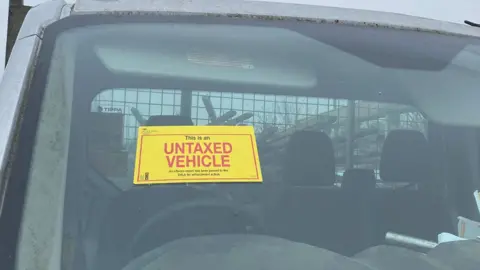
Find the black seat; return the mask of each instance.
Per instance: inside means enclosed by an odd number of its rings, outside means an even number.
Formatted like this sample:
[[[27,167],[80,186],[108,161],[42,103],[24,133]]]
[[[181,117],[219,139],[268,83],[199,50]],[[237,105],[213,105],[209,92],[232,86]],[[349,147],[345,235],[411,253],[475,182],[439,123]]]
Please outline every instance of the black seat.
[[[194,125],[192,120],[190,117],[173,115],[152,115],[154,116],[150,116],[146,123],[147,126],[192,126]]]
[[[376,228],[376,219],[373,195],[375,190],[376,182],[375,174],[373,169],[367,169],[356,168],[346,170],[343,175],[342,186],[341,184],[343,201],[342,206],[343,215],[341,216],[342,220],[339,224],[342,232],[342,236],[350,240],[350,244],[345,246],[345,255],[353,255],[373,245]]]
[[[429,179],[432,176],[431,169],[429,162],[429,148],[428,143],[425,137],[420,131],[414,130],[393,130],[388,134],[383,146],[380,163],[380,177],[383,181],[393,183],[404,183],[417,184]]]
[[[287,183],[292,186],[333,186],[335,181],[335,169],[334,150],[332,142],[328,135],[322,132],[310,131],[296,131],[291,137],[286,147],[286,153],[284,167],[284,177]]]
[[[385,141],[382,152],[380,164],[380,176],[385,184],[404,185],[399,187],[378,189],[377,204],[379,208],[379,217],[380,233],[378,241],[382,241],[386,232],[390,231],[430,240],[436,241],[438,233],[444,231],[450,227],[450,218],[441,197],[422,188],[422,184],[428,181],[435,181],[430,161],[430,152],[429,145],[425,137],[421,132],[414,130],[394,130],[389,133]]]
[[[285,153],[285,159],[283,175],[286,186],[283,196],[270,213],[270,232],[276,236],[282,237],[290,240],[309,244],[336,251],[340,250],[342,236],[337,234],[337,223],[339,212],[340,189],[334,187],[335,177],[334,151],[331,139],[324,132],[306,131],[298,131],[292,135],[287,145]]]

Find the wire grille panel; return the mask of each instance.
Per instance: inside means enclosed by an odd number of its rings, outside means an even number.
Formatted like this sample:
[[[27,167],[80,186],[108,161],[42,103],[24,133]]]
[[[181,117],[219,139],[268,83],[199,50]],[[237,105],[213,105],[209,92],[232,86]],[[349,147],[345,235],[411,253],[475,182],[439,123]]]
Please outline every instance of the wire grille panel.
[[[354,116],[350,112],[347,100],[297,96],[273,95],[225,92],[212,92],[192,91],[192,120],[197,125],[253,125],[257,133],[257,139],[261,140],[259,144],[263,143],[275,146],[274,150],[281,151],[289,137],[295,130],[321,130],[327,133],[332,139],[336,152],[337,172],[340,176],[346,168],[346,141],[351,140],[354,146],[353,157],[353,167],[374,169],[378,174],[378,166],[380,153],[383,142],[388,131],[395,129],[413,129],[426,132],[426,122],[422,115],[411,108],[406,106],[360,101],[354,101]],[[179,115],[181,105],[181,90],[131,89],[112,89],[104,91],[97,96],[92,103],[92,111],[97,112],[124,114],[124,147],[130,151],[135,150],[136,134],[140,122],[152,115]],[[348,122],[349,117],[354,117],[354,133],[349,133]],[[270,156],[277,156],[276,152]]]

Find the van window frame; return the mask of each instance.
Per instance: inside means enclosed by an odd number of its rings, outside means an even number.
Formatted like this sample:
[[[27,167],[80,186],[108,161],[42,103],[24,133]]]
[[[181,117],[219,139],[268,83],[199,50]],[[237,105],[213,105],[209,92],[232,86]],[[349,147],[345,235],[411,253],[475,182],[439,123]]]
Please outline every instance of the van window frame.
[[[47,75],[50,68],[51,59],[57,36],[66,31],[75,28],[101,24],[112,24],[124,22],[189,22],[196,21],[206,23],[253,24],[277,26],[282,23],[292,23],[295,19],[287,20],[280,18],[283,22],[272,20],[257,20],[245,18],[231,18],[215,16],[204,16],[200,15],[190,16],[162,16],[147,14],[141,14],[125,16],[118,16],[114,14],[92,14],[88,15],[77,15],[64,18],[46,27],[31,81],[27,82],[29,84],[21,117],[22,121],[16,133],[16,140],[11,155],[9,175],[4,179],[6,188],[2,191],[4,196],[1,205],[2,212],[0,218],[0,260],[4,269],[14,269],[17,256],[17,250],[23,212],[23,207],[28,184],[32,154],[36,140],[35,139],[38,127],[40,114],[47,81]],[[387,97],[379,95],[371,101],[387,102],[391,99],[407,105],[412,105],[409,99],[398,93],[398,96]],[[182,96],[182,115],[190,115],[191,105],[191,94]],[[124,85],[109,85],[103,87],[114,88],[118,86],[125,87]],[[138,78],[138,87],[144,87]],[[352,95],[351,99],[364,99]],[[78,82],[75,82],[75,89],[78,88]],[[393,29],[390,31],[401,31]]]

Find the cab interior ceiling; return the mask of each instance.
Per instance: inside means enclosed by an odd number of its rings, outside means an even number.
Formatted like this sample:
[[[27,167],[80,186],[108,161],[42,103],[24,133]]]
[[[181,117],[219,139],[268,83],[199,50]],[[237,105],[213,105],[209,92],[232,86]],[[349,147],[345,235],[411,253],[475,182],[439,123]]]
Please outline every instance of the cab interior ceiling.
[[[480,93],[477,89],[480,77],[480,64],[465,63],[469,59],[464,51],[476,56],[476,51],[464,49],[470,45],[478,46],[480,42],[474,38],[450,36],[426,32],[310,23],[295,24],[279,23],[279,27],[290,29],[304,37],[316,40],[316,44],[333,47],[334,56],[323,53],[310,44],[302,44],[296,47],[282,42],[275,43],[271,40],[247,40],[237,39],[232,43],[226,38],[195,40],[195,44],[199,47],[224,45],[228,44],[228,52],[241,52],[256,47],[257,54],[251,54],[274,64],[283,63],[280,58],[287,57],[290,65],[307,67],[316,79],[316,85],[307,87],[295,87],[278,84],[273,85],[235,82],[224,80],[204,80],[197,78],[182,77],[181,72],[173,76],[162,74],[146,74],[132,72],[112,71],[98,56],[95,51],[95,46],[102,46],[107,48],[121,44],[122,48],[162,52],[175,44],[178,50],[184,48],[178,44],[193,44],[183,36],[160,31],[155,35],[142,31],[125,31],[124,27],[91,33],[81,39],[80,54],[77,63],[89,70],[89,75],[112,79],[86,80],[92,85],[84,88],[96,91],[92,96],[102,89],[119,87],[146,88],[163,88],[188,90],[248,92],[253,93],[268,93],[313,96],[411,104],[415,105],[431,119],[444,124],[480,126],[480,117],[476,120],[470,117],[480,110],[475,100],[480,100]],[[340,63],[347,55],[352,63]],[[144,40],[140,45],[136,40]]]

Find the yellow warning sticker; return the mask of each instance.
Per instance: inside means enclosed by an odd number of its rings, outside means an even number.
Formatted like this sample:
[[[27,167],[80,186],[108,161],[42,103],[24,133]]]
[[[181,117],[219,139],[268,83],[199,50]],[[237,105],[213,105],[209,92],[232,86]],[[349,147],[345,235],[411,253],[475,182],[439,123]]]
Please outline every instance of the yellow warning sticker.
[[[139,185],[183,183],[221,183],[244,182],[263,182],[253,126],[149,126],[139,128],[136,154],[134,184]]]

